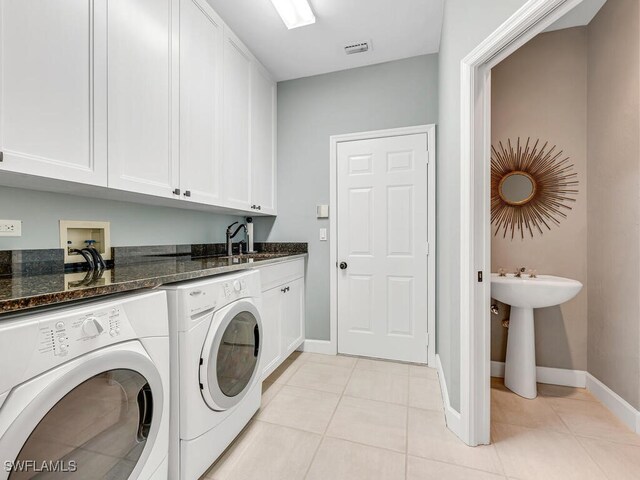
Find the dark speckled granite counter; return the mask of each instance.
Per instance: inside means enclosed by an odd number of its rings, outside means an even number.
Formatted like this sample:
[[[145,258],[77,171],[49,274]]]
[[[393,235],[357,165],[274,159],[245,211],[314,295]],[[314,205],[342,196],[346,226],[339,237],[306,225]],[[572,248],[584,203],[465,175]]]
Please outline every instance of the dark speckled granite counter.
[[[271,244],[255,244],[264,253],[230,257],[194,257],[186,252],[177,252],[172,255],[165,252],[155,252],[151,255],[141,255],[145,261],[129,262],[116,260],[112,268],[105,270],[97,279],[86,272],[65,272],[63,268],[53,272],[49,269],[41,273],[33,273],[31,269],[16,268],[10,273],[0,274],[0,321],[3,313],[14,312],[25,309],[96,297],[110,294],[157,287],[164,284],[206,277],[305,257],[307,248],[305,244],[281,244],[280,248]]]

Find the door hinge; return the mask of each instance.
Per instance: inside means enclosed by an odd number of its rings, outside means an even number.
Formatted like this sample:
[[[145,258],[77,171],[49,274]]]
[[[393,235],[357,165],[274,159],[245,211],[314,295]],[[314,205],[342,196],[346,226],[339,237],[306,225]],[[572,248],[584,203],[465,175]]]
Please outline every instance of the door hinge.
[[[0,162],[3,162],[4,158],[3,159],[4,155],[4,154],[1,150],[0,152]]]
[[[482,271],[478,271],[477,274],[477,281],[480,283],[484,282],[483,281],[483,273]]]
[[[430,340],[430,336],[428,335],[427,334],[426,341],[426,346],[429,347]]]
[[[426,254],[427,256],[430,255],[430,245],[428,241],[426,244]]]

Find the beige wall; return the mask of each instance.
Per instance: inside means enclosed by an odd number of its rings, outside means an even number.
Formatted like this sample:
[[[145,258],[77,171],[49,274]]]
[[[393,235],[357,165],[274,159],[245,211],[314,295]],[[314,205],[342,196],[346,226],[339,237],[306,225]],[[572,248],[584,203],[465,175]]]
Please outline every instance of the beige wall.
[[[592,180],[589,187],[588,214],[589,283],[588,288],[588,371],[637,408],[640,408],[640,130],[640,14],[638,0],[609,0],[588,27],[588,176]]]
[[[584,26],[539,35],[492,70],[492,142],[495,146],[500,141],[533,138],[555,145],[571,158],[580,183],[577,200],[565,220],[542,235],[537,234],[532,238],[504,239],[500,234],[492,239],[492,272],[501,267],[511,270],[521,265],[535,269],[540,273],[569,277],[587,283],[587,33]],[[587,288],[583,288],[576,298],[564,305],[535,311],[536,345],[537,364],[541,366],[585,370],[587,366]],[[504,361],[507,331],[501,325],[500,319],[508,310],[501,304],[501,317],[492,316],[492,360]]]

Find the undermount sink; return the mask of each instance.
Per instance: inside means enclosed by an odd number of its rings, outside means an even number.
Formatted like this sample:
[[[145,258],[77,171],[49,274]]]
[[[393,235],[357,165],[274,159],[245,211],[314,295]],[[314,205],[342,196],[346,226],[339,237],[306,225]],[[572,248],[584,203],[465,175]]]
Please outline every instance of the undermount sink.
[[[512,274],[502,277],[494,273],[491,279],[491,296],[501,302],[515,307],[526,308],[544,308],[562,304],[572,299],[582,289],[582,283],[576,280],[548,275],[542,275],[532,278],[524,275],[519,278]]]
[[[532,399],[537,397],[535,347],[534,308],[543,308],[559,305],[572,299],[578,294],[582,287],[582,283],[576,280],[547,275],[542,275],[535,277],[530,277],[524,274],[521,278],[514,275],[500,276],[493,272],[491,279],[491,295],[494,299],[511,306],[507,344],[507,350],[504,382],[506,387],[523,397]]]

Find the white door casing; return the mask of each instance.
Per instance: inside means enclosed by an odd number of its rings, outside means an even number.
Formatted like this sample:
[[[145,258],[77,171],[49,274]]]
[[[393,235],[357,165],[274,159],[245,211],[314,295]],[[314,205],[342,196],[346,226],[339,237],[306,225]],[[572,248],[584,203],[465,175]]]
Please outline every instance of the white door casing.
[[[426,132],[342,142],[337,144],[337,261],[340,266],[337,276],[338,352],[343,353],[422,363],[428,362],[428,308],[433,299],[429,294],[428,275],[429,234],[428,225],[429,190],[428,186],[429,138]]]

